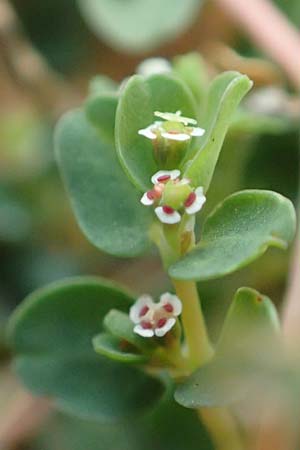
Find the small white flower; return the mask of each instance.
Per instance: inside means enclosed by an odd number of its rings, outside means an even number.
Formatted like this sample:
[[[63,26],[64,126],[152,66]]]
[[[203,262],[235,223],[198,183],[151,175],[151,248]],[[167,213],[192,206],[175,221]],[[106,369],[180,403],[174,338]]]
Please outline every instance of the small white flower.
[[[154,58],[149,58],[141,62],[137,67],[137,68],[136,72],[141,75],[147,77],[152,75],[164,73],[168,73],[172,71],[172,67],[168,60],[164,58],[158,57],[152,57]]]
[[[194,214],[201,210],[202,207],[206,201],[206,198],[203,192],[203,187],[197,187],[189,196],[186,200],[184,204],[185,208],[185,212],[190,215]]]
[[[155,208],[155,213],[158,218],[162,223],[169,224],[175,224],[180,222],[181,220],[181,215],[175,210],[169,206],[165,205],[163,206],[159,206]]]
[[[135,333],[143,337],[154,337],[152,336],[162,337],[169,332],[176,322],[176,318],[182,313],[182,304],[178,297],[169,293],[165,293],[161,295],[159,303],[155,303],[150,295],[144,295],[138,298],[135,304],[131,307],[129,317],[135,325],[134,330]]]
[[[184,142],[189,140],[193,137],[197,137],[202,136],[205,132],[205,130],[199,127],[189,126],[192,125],[196,125],[197,121],[194,119],[181,116],[181,111],[177,111],[176,113],[162,112],[157,111],[153,114],[166,122],[160,121],[156,121],[145,128],[139,130],[138,134],[143,136],[151,140],[155,140],[159,135],[165,139]],[[178,124],[173,130],[167,129],[163,126],[167,122],[174,122]]]

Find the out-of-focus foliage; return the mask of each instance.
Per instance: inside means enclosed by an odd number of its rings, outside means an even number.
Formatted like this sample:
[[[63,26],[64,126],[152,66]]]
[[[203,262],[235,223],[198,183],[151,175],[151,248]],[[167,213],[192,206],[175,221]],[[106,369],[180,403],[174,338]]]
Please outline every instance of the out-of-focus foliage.
[[[201,5],[203,0],[150,0],[77,0],[83,15],[88,24],[95,33],[106,41],[113,47],[119,50],[132,53],[149,51],[161,44],[174,38],[188,27],[193,21]]]

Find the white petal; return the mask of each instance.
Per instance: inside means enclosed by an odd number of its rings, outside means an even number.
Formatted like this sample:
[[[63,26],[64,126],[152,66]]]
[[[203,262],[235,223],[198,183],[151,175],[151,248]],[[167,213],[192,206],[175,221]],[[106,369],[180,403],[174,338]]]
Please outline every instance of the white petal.
[[[150,126],[144,129],[142,129],[138,130],[138,134],[143,136],[149,139],[153,140],[157,137],[155,133],[153,133],[152,128],[153,130],[153,125],[150,125]]]
[[[154,335],[154,331],[151,329],[145,329],[140,325],[136,325],[133,330],[135,333],[143,337],[153,337]]]
[[[167,214],[163,211],[163,207],[159,207],[155,208],[155,213],[160,221],[163,223],[168,224],[175,224],[181,221],[181,216],[178,212],[174,210],[175,211],[171,214]]]
[[[166,112],[164,113],[159,111],[155,111],[154,114],[154,115],[163,119],[167,121],[177,122],[182,123],[187,126],[189,124],[196,125],[197,123],[198,122],[194,119],[186,117],[181,116],[181,111],[177,111],[176,113],[172,113]]]
[[[199,127],[193,127],[192,129],[191,136],[201,136],[205,134],[205,130]]]
[[[141,197],[140,201],[142,204],[148,206],[153,204],[154,202],[154,200],[149,198],[147,194],[147,192]]]
[[[141,321],[140,314],[141,309],[146,306],[150,309],[152,309],[155,305],[151,296],[145,294],[145,295],[140,296],[135,303],[131,306],[130,310],[129,315],[130,318],[133,323],[137,324]]]
[[[204,194],[203,193],[203,187],[199,187],[195,190],[196,198],[192,205],[188,207],[185,208],[185,212],[190,215],[194,214],[201,210],[202,207],[206,201],[206,198]]]
[[[180,176],[180,171],[176,169],[177,170],[166,171],[168,170],[161,170],[157,172],[151,177],[151,181],[153,184],[157,184],[158,182],[158,178],[159,178],[166,175],[171,177],[170,178],[172,181]]]
[[[146,77],[152,75],[162,73],[167,73],[171,72],[172,68],[172,67],[168,60],[164,58],[156,57],[152,58],[149,58],[140,63],[137,68],[137,73]]]
[[[176,321],[176,319],[174,318],[169,318],[164,326],[160,328],[156,328],[155,331],[155,335],[158,337],[163,337],[167,332],[171,330],[171,328],[175,325]]]
[[[178,141],[185,141],[190,140],[191,136],[189,134],[183,133],[176,133],[162,132],[161,135],[166,139]]]
[[[164,306],[166,304],[171,304],[173,308],[173,310],[172,314],[175,316],[177,316],[181,314],[182,310],[182,304],[179,298],[175,295],[169,293],[165,293],[161,295],[159,304],[160,306]]]

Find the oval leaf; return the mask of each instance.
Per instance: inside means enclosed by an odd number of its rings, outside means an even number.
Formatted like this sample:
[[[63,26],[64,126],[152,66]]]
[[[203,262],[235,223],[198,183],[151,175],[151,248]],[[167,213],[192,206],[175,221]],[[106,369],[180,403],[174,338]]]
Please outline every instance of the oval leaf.
[[[78,0],[78,2],[84,17],[88,24],[95,33],[106,41],[115,49],[133,53],[149,51],[167,40],[171,40],[175,37],[193,22],[202,3],[202,0],[164,0],[164,3],[159,0],[129,0]]]
[[[277,339],[272,339],[278,336],[278,320],[275,308],[268,298],[249,288],[242,288],[237,291],[228,313],[214,359],[208,364],[199,369],[177,388],[175,395],[175,400],[183,406],[190,408],[221,406],[242,399],[249,392],[255,393],[264,384],[271,386],[272,373],[279,373],[280,347]]]
[[[103,318],[112,307],[127,312],[134,299],[112,284],[97,278],[84,277],[56,283],[29,296],[13,315],[10,323],[9,336],[12,349],[15,354],[15,369],[26,386],[34,393],[38,395],[53,397],[58,406],[76,415],[104,420],[111,420],[130,414],[139,413],[152,405],[162,393],[162,386],[159,381],[134,368],[120,365],[96,354],[92,345],[92,338],[101,331]]]
[[[99,131],[101,136],[105,139],[110,143],[114,144],[114,137],[115,119],[116,111],[118,103],[118,98],[117,94],[101,93],[89,97],[85,105],[85,109],[87,116],[90,121]]]
[[[216,278],[226,275],[248,264],[264,253],[269,246],[273,246],[285,249],[294,236],[296,223],[295,211],[291,202],[279,194],[270,191],[246,190],[231,195],[220,204],[216,208],[208,217],[203,227],[200,243],[188,254],[169,268],[169,273],[174,279],[193,280],[204,280]]]
[[[170,75],[161,74],[159,75],[154,75],[146,79],[138,75],[134,76],[129,80],[120,97],[116,115],[116,120],[115,135],[117,151],[121,162],[124,169],[133,182],[141,191],[145,191],[151,187],[151,176],[159,169],[153,155],[153,146],[152,141],[138,134],[139,130],[145,128],[155,121],[154,111],[171,112],[175,112],[180,109],[183,115],[192,118],[196,118],[196,112],[194,102],[191,94],[188,88],[178,79]]]
[[[101,141],[97,132],[88,122],[83,112],[78,110],[69,113],[61,119],[58,125],[55,138],[57,159],[64,179],[79,226],[90,242],[102,250],[116,256],[135,256],[143,252],[149,244],[148,235],[148,230],[151,219],[151,213],[140,204],[139,196],[124,174],[119,164],[113,147]]]
[[[105,356],[113,360],[129,364],[138,364],[145,363],[149,359],[144,355],[133,352],[132,349],[123,348],[123,343],[117,338],[107,333],[102,333],[93,338],[93,344],[95,352],[103,356]]]
[[[252,82],[248,77],[237,72],[224,72],[213,80],[209,91],[206,115],[207,119],[204,125],[206,132],[203,137],[200,147],[191,160],[187,161],[185,167],[184,176],[192,180],[194,186],[203,186],[205,193],[210,184],[219,155],[227,132],[239,103],[252,86]],[[188,160],[192,155],[188,153]]]

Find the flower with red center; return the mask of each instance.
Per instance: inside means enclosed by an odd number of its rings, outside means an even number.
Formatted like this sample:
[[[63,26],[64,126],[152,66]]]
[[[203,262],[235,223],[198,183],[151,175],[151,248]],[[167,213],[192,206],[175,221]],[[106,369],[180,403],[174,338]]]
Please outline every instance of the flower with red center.
[[[165,171],[161,170],[154,174],[151,178],[154,187],[143,195],[141,199],[141,203],[146,206],[155,205],[155,213],[158,219],[163,223],[171,225],[180,222],[183,212],[189,215],[193,215],[200,211],[206,200],[203,190],[201,186],[195,189],[190,186],[190,180],[184,178],[180,179],[180,170]]]
[[[176,323],[176,318],[181,314],[182,308],[181,302],[177,296],[169,293],[165,293],[160,296],[160,300],[158,303],[154,302],[151,296],[147,295],[143,295],[137,299],[135,303],[130,309],[129,317],[135,325],[133,331],[143,337],[154,337],[152,336],[162,337],[166,335]]]

